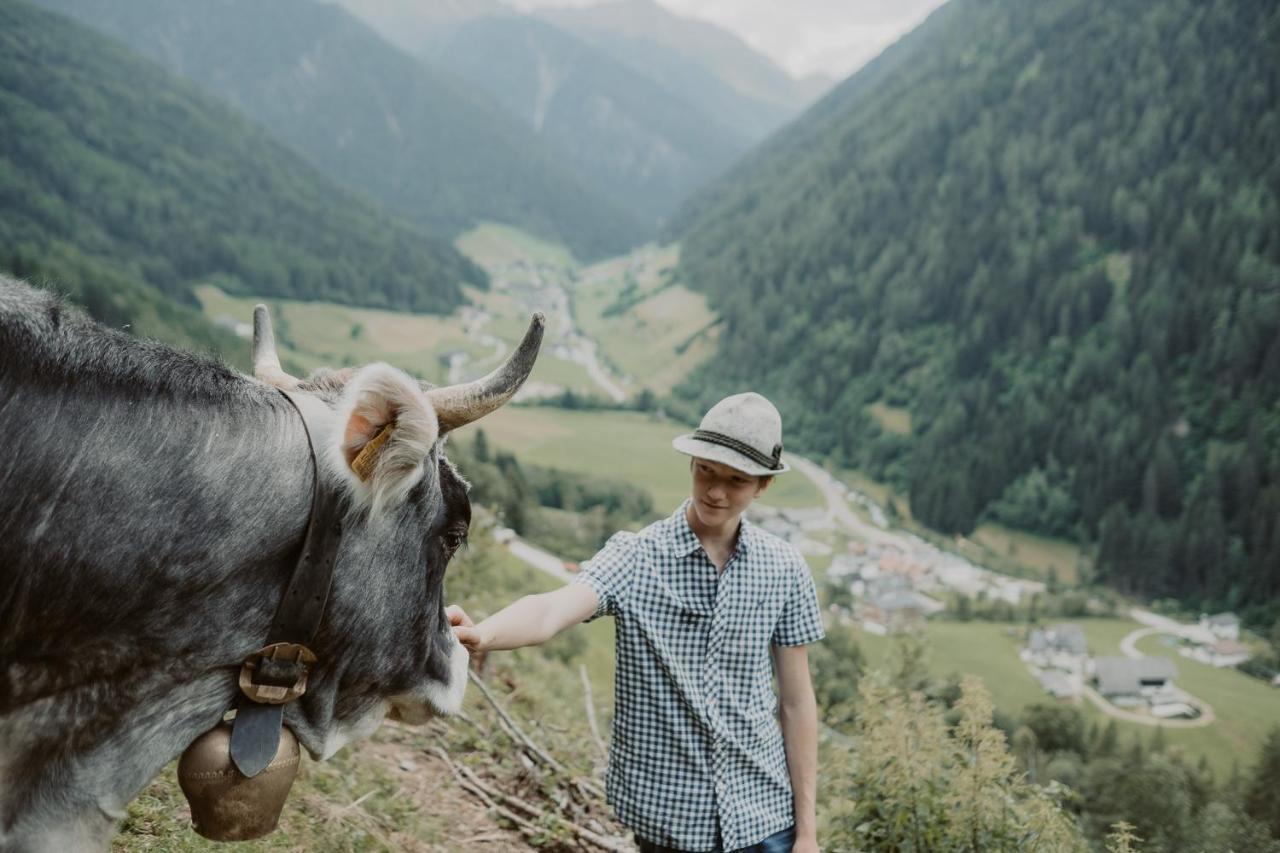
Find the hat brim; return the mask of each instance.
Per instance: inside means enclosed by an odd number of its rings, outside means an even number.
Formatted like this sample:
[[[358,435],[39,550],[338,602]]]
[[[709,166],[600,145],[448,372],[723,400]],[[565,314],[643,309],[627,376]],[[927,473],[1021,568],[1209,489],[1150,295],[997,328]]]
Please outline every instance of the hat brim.
[[[779,468],[767,468],[731,448],[694,438],[691,433],[673,438],[672,445],[675,450],[683,454],[720,463],[752,476],[770,476],[786,472],[791,469],[785,462],[781,462]]]

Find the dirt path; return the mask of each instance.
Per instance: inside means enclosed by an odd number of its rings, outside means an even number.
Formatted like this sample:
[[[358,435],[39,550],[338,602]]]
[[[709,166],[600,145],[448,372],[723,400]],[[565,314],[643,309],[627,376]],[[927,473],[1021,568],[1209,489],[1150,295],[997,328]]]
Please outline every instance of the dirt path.
[[[828,516],[832,524],[858,536],[868,542],[903,547],[907,547],[899,536],[863,521],[845,500],[842,485],[826,470],[810,460],[794,454],[786,454],[785,460],[799,473],[809,479],[822,494],[828,505]]]

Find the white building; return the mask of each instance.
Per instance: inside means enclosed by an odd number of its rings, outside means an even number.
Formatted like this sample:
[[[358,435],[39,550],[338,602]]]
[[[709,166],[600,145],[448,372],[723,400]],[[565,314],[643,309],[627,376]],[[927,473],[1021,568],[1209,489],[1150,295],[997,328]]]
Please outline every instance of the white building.
[[[1200,627],[1219,639],[1226,640],[1238,641],[1240,634],[1240,620],[1234,613],[1224,612],[1212,616],[1202,615],[1200,619]]]

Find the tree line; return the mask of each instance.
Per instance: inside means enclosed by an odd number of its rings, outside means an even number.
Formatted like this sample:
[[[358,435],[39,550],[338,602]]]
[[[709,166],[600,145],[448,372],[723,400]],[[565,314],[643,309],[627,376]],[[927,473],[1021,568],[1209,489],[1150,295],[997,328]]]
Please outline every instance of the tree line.
[[[691,205],[672,231],[682,237],[681,276],[708,294],[726,322],[718,356],[677,392],[695,410],[730,390],[754,387],[779,400],[796,446],[868,472],[907,492],[914,517],[945,532],[968,532],[987,519],[1091,544],[1100,578],[1126,592],[1178,598],[1192,607],[1236,609],[1255,625],[1272,624],[1280,610],[1280,156],[1280,8],[1260,0],[1087,3],[1082,0],[956,0],[846,83]],[[888,432],[866,410],[877,402],[910,410],[913,434]]]

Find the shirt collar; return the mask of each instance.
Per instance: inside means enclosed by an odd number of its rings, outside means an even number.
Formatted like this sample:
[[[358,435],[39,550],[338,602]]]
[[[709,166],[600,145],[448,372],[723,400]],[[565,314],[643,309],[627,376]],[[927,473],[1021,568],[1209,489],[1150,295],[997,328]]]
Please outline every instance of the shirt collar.
[[[678,556],[685,557],[702,548],[701,542],[691,528],[687,519],[687,512],[692,500],[687,498],[669,519],[670,545],[672,552]],[[748,554],[753,540],[756,534],[755,527],[749,521],[744,513],[740,518],[740,527],[735,553],[744,556]]]

